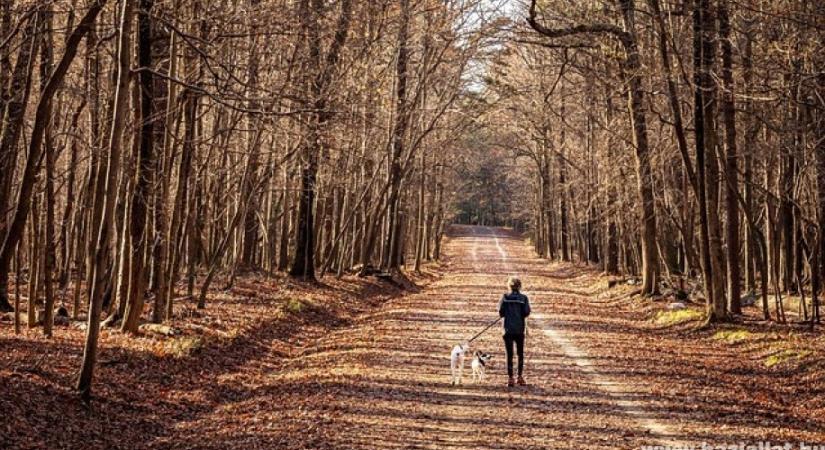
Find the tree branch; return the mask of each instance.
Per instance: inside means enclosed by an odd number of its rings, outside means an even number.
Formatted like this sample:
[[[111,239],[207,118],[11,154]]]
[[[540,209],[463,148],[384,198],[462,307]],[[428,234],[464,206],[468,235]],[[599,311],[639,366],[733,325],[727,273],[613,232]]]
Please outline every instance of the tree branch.
[[[581,34],[608,34],[618,39],[626,47],[631,41],[629,33],[614,25],[601,23],[576,25],[568,28],[548,28],[538,22],[537,17],[536,4],[536,0],[531,0],[529,11],[529,15],[526,19],[529,25],[536,31],[549,38],[559,38]]]

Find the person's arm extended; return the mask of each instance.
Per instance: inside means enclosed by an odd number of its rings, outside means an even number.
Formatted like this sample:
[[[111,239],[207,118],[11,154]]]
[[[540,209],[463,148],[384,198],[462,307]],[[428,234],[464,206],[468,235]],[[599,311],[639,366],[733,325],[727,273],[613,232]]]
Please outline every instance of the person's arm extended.
[[[498,308],[499,316],[499,317],[503,318],[504,316],[504,301],[505,297],[503,295],[500,300]]]

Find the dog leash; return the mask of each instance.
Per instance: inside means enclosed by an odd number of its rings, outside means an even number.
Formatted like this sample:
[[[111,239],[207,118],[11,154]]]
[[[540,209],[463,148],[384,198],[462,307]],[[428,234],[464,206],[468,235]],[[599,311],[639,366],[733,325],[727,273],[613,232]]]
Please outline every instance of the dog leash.
[[[470,339],[466,342],[468,343],[472,342],[477,338],[484,333],[490,328],[501,320],[501,316],[494,321],[487,325],[485,328]]]

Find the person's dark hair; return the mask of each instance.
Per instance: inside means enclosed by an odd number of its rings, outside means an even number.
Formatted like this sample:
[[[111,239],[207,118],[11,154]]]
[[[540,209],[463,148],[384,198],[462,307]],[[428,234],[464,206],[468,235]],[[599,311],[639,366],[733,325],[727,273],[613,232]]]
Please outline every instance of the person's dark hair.
[[[522,284],[520,279],[518,277],[512,276],[508,279],[507,285],[512,292],[519,292],[521,288]]]

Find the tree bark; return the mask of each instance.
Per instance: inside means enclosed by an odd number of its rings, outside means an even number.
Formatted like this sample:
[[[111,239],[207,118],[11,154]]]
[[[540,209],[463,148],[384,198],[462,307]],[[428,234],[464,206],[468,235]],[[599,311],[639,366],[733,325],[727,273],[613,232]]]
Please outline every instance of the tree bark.
[[[392,133],[392,148],[390,162],[389,178],[390,188],[387,201],[389,207],[387,240],[385,244],[387,249],[386,270],[397,270],[400,256],[400,247],[402,238],[399,234],[399,228],[400,191],[402,179],[401,158],[405,149],[405,140],[409,117],[407,105],[407,92],[409,52],[408,39],[411,16],[410,0],[400,0],[401,15],[397,41],[398,45],[398,52],[396,62],[395,120]]]
[[[296,226],[296,248],[290,271],[291,276],[307,280],[315,280],[315,260],[314,256],[315,242],[315,227],[314,208],[319,156],[324,147],[321,134],[330,116],[327,106],[327,92],[349,32],[352,7],[351,0],[342,0],[340,13],[332,43],[324,60],[321,49],[320,20],[325,6],[320,0],[302,0],[301,6],[304,28],[310,33],[309,42],[310,63],[309,72],[315,78],[309,83],[308,94],[313,106],[308,125],[305,147],[302,153],[301,188],[298,205],[298,218]]]
[[[542,166],[543,176],[541,182],[544,190],[543,201],[541,206],[544,216],[543,230],[544,230],[543,236],[547,257],[553,261],[556,257],[556,242],[555,238],[554,213],[552,194],[553,188],[553,181],[551,169],[551,160],[546,137],[543,141],[543,149]]]
[[[815,108],[817,117],[815,124],[817,123],[815,136],[816,142],[815,150],[817,166],[817,177],[819,220],[818,229],[819,257],[818,255],[820,288],[825,284],[825,100],[819,97]],[[816,79],[816,84],[817,92],[825,92],[825,73],[820,73]],[[814,317],[819,320],[819,304],[814,304]],[[825,297],[825,289],[822,289],[818,298]],[[817,270],[814,266],[813,270]]]
[[[755,204],[753,192],[754,177],[753,172],[755,154],[757,149],[756,144],[759,131],[759,121],[754,117],[755,111],[754,102],[751,98],[753,94],[753,30],[752,19],[747,19],[745,51],[742,59],[744,88],[748,98],[745,103],[745,110],[748,117],[744,141],[747,146],[743,149],[744,177],[744,198],[746,214],[753,214]],[[756,288],[756,247],[755,235],[757,231],[748,220],[746,231],[745,248],[745,275],[746,289],[753,292]],[[761,265],[767,264],[767,255],[762,255]],[[768,279],[762,279],[760,283],[767,283]]]
[[[56,158],[52,130],[55,120],[53,119],[43,128],[46,172],[44,181],[46,210],[44,225],[42,254],[43,280],[45,299],[43,321],[43,332],[46,337],[51,337],[53,330],[53,318],[55,299],[53,280],[55,271],[54,229],[55,203],[55,193],[54,182]],[[47,9],[42,12],[43,34],[41,42],[41,60],[40,67],[41,83],[44,89],[52,70],[53,56],[52,28],[53,24],[53,13]],[[52,105],[50,101],[46,113],[46,117],[52,117]]]
[[[725,161],[726,198],[727,222],[727,250],[728,310],[734,314],[741,314],[741,281],[739,229],[740,225],[738,203],[738,162],[736,121],[732,64],[733,57],[731,27],[728,9],[728,0],[720,0],[718,9],[722,55],[722,76],[724,91],[722,102],[723,116],[725,124],[725,135],[727,151]]]
[[[291,195],[288,188],[290,179],[292,179],[288,163],[284,164],[283,171],[284,186],[282,194],[282,199],[281,203],[282,207],[280,229],[280,237],[278,249],[278,262],[277,267],[280,272],[286,270],[289,264],[289,245],[291,209]]]
[[[248,149],[251,166],[250,176],[246,179],[246,183],[243,187],[243,196],[248,198],[249,203],[244,215],[242,233],[243,241],[241,255],[241,266],[248,269],[257,267],[256,259],[259,231],[259,226],[257,218],[259,200],[257,195],[253,195],[252,191],[258,174],[259,156],[263,130],[262,120],[256,114],[251,114],[248,119],[249,136],[248,141]],[[258,29],[256,17],[249,17],[249,62],[247,86],[251,94],[257,89],[259,82],[259,61],[258,44],[256,40]],[[248,110],[253,111],[260,109],[260,104],[254,97],[247,104]],[[254,14],[260,2],[259,0],[250,0],[250,9]]]
[[[794,280],[794,222],[793,205],[795,173],[795,148],[792,136],[785,132],[780,138],[780,149],[779,192],[779,217],[778,224],[781,237],[781,273],[783,290],[790,293],[796,290]],[[795,74],[785,74],[786,85],[785,114],[785,125],[795,127],[793,91],[795,91]]]
[[[136,172],[130,214],[131,262],[128,294],[121,331],[137,333],[140,317],[142,313],[148,280],[145,271],[146,262],[148,201],[152,194],[151,180],[154,164],[154,122],[155,118],[154,85],[154,77],[151,71],[153,61],[152,48],[152,24],[153,20],[151,16],[154,0],[140,0],[138,16],[138,64],[142,69],[138,76],[140,87],[140,114],[138,123],[140,124],[140,141],[139,150],[135,157]]]
[[[59,248],[61,248],[59,285],[62,290],[67,286],[69,281],[71,270],[71,259],[74,248],[75,238],[74,240],[73,230],[77,229],[77,222],[74,218],[75,191],[75,186],[79,153],[79,138],[72,138],[68,171],[66,202],[61,222],[61,227],[59,233],[59,238],[61,241]],[[70,129],[77,131],[79,127],[79,119],[83,110],[86,105],[85,97],[76,110],[72,117]]]
[[[658,28],[659,35],[658,42],[662,64],[665,75],[668,92],[668,98],[673,116],[673,126],[679,150],[690,182],[694,192],[694,194],[698,194],[698,185],[694,168],[689,155],[679,96],[672,72],[670,55],[667,43],[667,31],[661,9],[659,0],[649,0]]]
[[[621,0],[624,24],[629,35],[624,45],[627,53],[625,64],[626,68],[625,73],[628,78],[631,116],[632,115],[635,140],[638,186],[642,209],[642,295],[653,295],[658,293],[659,264],[656,243],[656,227],[655,204],[653,189],[653,179],[650,161],[650,152],[647,135],[646,115],[644,107],[644,89],[642,85],[641,67],[641,60],[637,43],[634,17],[635,9],[633,0]]]
[[[708,0],[696,0],[693,13],[694,39],[694,76],[695,140],[697,159],[701,236],[702,266],[708,307],[708,321],[725,320],[727,307],[724,291],[723,273],[724,259],[722,255],[719,219],[717,214],[719,173],[716,152],[716,88],[711,72],[715,57],[715,22]]]
[[[7,98],[6,84],[8,81],[8,77],[12,72],[12,67],[10,58],[11,54],[11,48],[7,45],[0,49],[0,121],[4,118],[6,104],[8,99]],[[11,30],[12,8],[14,4],[14,0],[6,0],[0,6],[0,30]],[[3,235],[2,231],[0,231],[0,235]]]
[[[162,150],[155,159],[155,166],[153,170],[154,178],[153,182],[155,193],[153,204],[153,238],[152,252],[153,280],[151,288],[154,295],[154,301],[151,317],[152,322],[159,323],[165,318],[167,310],[166,304],[169,300],[170,273],[168,269],[172,243],[168,230],[170,225],[169,216],[166,210],[167,200],[169,195],[174,155],[173,141],[177,135],[177,130],[181,114],[177,112],[178,99],[176,79],[178,75],[178,64],[177,33],[172,33],[168,40],[168,53],[169,57],[168,70],[169,80],[164,80],[166,93],[165,112],[165,119],[162,127],[155,130],[157,136],[162,136],[163,142]],[[180,15],[179,1],[174,1],[172,5],[172,15]]]
[[[425,197],[426,169],[426,156],[422,151],[421,158],[419,187],[418,200],[416,221],[415,250],[414,271],[420,274],[421,264],[423,257],[424,242],[425,236]]]
[[[569,220],[567,196],[567,171],[564,153],[566,144],[565,137],[566,133],[563,127],[560,133],[561,137],[561,147],[557,153],[558,177],[558,189],[556,192],[559,198],[560,208],[560,216],[559,214],[561,256],[563,261],[571,261],[569,237]],[[565,114],[565,107],[562,103],[561,112],[563,118]]]
[[[41,238],[40,213],[39,205],[40,195],[36,193],[32,199],[32,203],[33,207],[30,212],[29,239],[28,243],[29,249],[29,265],[27,315],[27,324],[28,328],[33,328],[37,325],[36,316],[38,305],[39,288],[41,279],[42,267],[42,260],[40,256],[43,250],[40,248]]]
[[[117,174],[120,169],[120,158],[123,133],[128,104],[130,71],[131,21],[134,0],[123,0],[121,9],[118,39],[118,72],[110,134],[108,160],[106,164],[106,198],[95,200],[105,204],[101,207],[103,214],[99,229],[95,234],[97,243],[93,277],[90,281],[92,285],[82,363],[76,386],[82,398],[88,401],[91,397],[91,389],[97,352],[98,338],[100,330],[100,316],[103,300],[103,290],[105,271],[103,267],[108,256],[109,243],[114,234],[115,193],[117,189]]]
[[[2,115],[2,134],[0,134],[0,239],[6,240],[9,230],[8,216],[6,212],[9,208],[16,165],[18,142],[22,131],[26,107],[28,103],[32,74],[34,69],[35,45],[37,40],[38,22],[41,14],[34,14],[28,21],[23,32],[22,44],[12,72],[7,97],[4,83],[0,88],[4,97],[5,108],[0,111]],[[5,264],[0,263],[0,312],[8,312],[13,310],[8,299],[8,271],[11,260],[9,256],[9,263]]]
[[[713,274],[713,268],[711,262],[709,234],[706,180],[706,154],[704,132],[705,134],[703,76],[703,60],[702,56],[703,34],[703,19],[702,0],[695,0],[693,13],[693,58],[694,92],[694,138],[696,150],[697,185],[700,216],[700,239],[701,263],[707,306],[709,311],[714,303]]]

